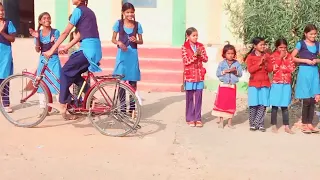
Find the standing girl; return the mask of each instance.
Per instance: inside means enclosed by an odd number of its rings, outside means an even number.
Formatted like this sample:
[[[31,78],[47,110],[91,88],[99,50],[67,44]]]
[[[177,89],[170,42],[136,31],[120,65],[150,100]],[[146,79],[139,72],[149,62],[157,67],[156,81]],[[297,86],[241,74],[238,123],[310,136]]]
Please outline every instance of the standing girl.
[[[48,58],[52,56],[62,42],[66,39],[73,28],[76,27],[80,34],[74,38],[71,45],[73,45],[80,41],[81,41],[79,50],[73,53],[63,67],[61,71],[60,86],[61,91],[60,92],[59,100],[60,104],[49,104],[47,105],[57,109],[61,112],[63,117],[67,120],[72,120],[78,118],[75,116],[66,114],[67,110],[67,104],[71,104],[71,94],[68,88],[74,83],[78,86],[82,86],[84,79],[81,74],[87,71],[96,72],[100,72],[102,71],[98,64],[102,57],[102,50],[100,41],[96,17],[93,11],[87,7],[88,3],[88,0],[72,0],[73,4],[77,6],[74,10],[71,17],[68,25],[59,38],[49,51],[43,53],[46,58]],[[65,49],[61,51],[67,51]]]
[[[222,56],[224,59],[219,65],[216,74],[221,82],[219,86],[215,101],[213,110],[211,114],[220,118],[219,128],[223,128],[224,118],[228,118],[228,127],[234,129],[234,126],[232,126],[232,119],[236,111],[236,84],[239,80],[242,75],[242,68],[240,63],[235,59],[236,55],[236,48],[232,45],[228,44],[224,46]]]
[[[249,116],[250,130],[254,131],[259,130],[265,133],[266,129],[264,127],[264,117],[266,109],[269,105],[269,93],[271,84],[269,78],[268,73],[272,72],[273,68],[271,60],[269,54],[265,53],[266,47],[265,41],[262,37],[257,37],[252,40],[253,48],[250,50],[246,59],[247,67],[248,71],[250,74],[248,93]]]
[[[271,121],[272,126],[272,131],[276,133],[278,131],[277,126],[277,117],[278,107],[281,107],[283,120],[283,124],[285,127],[285,132],[290,134],[294,134],[289,127],[289,120],[288,107],[291,102],[291,80],[292,76],[291,74],[295,69],[295,65],[292,56],[288,53],[287,48],[287,41],[284,39],[280,39],[275,42],[276,51],[272,54],[271,58],[273,66],[273,76],[271,88],[270,93],[270,105],[272,106]]]
[[[307,133],[318,133],[319,131],[314,127],[312,123],[314,115],[315,105],[315,95],[320,94],[319,77],[318,67],[317,65],[320,61],[317,57],[319,54],[319,42],[316,41],[317,29],[315,25],[310,24],[305,27],[304,32],[303,39],[297,43],[295,48],[292,53],[292,58],[293,56],[295,62],[299,63],[299,68],[297,77],[297,81],[295,93],[295,98],[302,99],[303,103],[302,110],[302,132]],[[295,57],[298,55],[299,58]]]
[[[201,119],[202,97],[202,91],[204,88],[204,78],[207,70],[203,67],[203,63],[207,62],[208,59],[204,45],[198,42],[197,43],[198,37],[198,31],[193,27],[191,27],[186,30],[185,36],[186,34],[186,40],[182,48],[182,57],[184,65],[184,85],[186,93],[186,121],[190,127],[202,127],[203,125]]]
[[[139,45],[143,44],[143,37],[142,39],[143,30],[141,24],[135,20],[135,10],[134,6],[130,3],[123,3],[122,10],[121,19],[116,22],[113,27],[113,31],[112,42],[117,45],[118,49],[116,59],[115,68],[113,74],[118,75],[124,75],[124,78],[121,80],[128,81],[131,86],[136,90],[137,88],[137,81],[140,81],[141,77],[140,76],[140,71],[138,57],[138,52],[137,50]],[[119,94],[120,102],[124,105],[121,110],[122,112],[126,111],[125,108],[125,91],[122,89],[120,89]],[[130,103],[130,113],[135,109],[134,103]],[[118,40],[116,38],[119,33]]]
[[[40,75],[41,71],[43,68],[47,60],[45,58],[42,53],[47,51],[50,49],[60,36],[60,34],[59,30],[51,28],[51,17],[49,13],[48,12],[44,12],[39,15],[38,19],[38,23],[39,23],[37,31],[33,30],[34,29],[29,29],[30,33],[35,39],[35,44],[36,44],[35,48],[36,52],[40,52],[40,57],[39,64],[37,70],[37,75]],[[51,81],[54,85],[55,86],[51,85],[44,77],[44,81],[48,86],[52,94],[56,96],[57,100],[59,99],[58,96],[58,90],[60,90],[60,84],[55,79],[55,77],[59,79],[60,79],[61,64],[60,61],[57,50],[55,51],[48,61],[47,65],[54,75],[48,72],[45,72],[45,74]],[[46,107],[45,101],[45,97],[42,89],[38,89],[39,97],[40,108],[43,109]],[[44,110],[40,110],[41,113]]]
[[[12,54],[11,43],[15,41],[16,29],[13,24],[10,20],[5,19],[5,11],[2,3],[0,3],[0,51],[1,55],[0,78],[0,83],[2,83],[4,79],[13,74],[13,59]],[[11,113],[13,111],[10,107],[9,92],[9,84],[7,84],[4,89],[4,91],[2,95],[1,93],[3,104],[7,113]]]

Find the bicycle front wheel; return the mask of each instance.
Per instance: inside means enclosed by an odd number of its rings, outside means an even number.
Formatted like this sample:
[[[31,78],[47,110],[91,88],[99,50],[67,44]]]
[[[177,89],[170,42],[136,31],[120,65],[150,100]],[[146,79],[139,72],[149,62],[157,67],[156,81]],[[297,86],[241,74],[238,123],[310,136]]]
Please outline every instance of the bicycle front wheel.
[[[139,124],[141,117],[141,107],[139,103],[138,99],[133,91],[125,84],[117,82],[106,81],[101,83],[101,84],[93,89],[88,96],[86,104],[86,108],[91,110],[88,116],[89,119],[95,128],[101,133],[105,135],[118,137],[122,137],[127,135],[130,133],[135,131],[140,128]]]
[[[18,74],[10,76],[1,83],[0,88],[0,92],[1,96],[0,101],[0,110],[3,115],[8,121],[16,126],[28,128],[36,126],[44,120],[48,113],[48,108],[47,104],[49,100],[49,95],[45,90],[44,86],[41,82],[38,88],[34,89],[32,82],[34,82],[36,77],[31,75]],[[42,93],[36,93],[40,91]]]

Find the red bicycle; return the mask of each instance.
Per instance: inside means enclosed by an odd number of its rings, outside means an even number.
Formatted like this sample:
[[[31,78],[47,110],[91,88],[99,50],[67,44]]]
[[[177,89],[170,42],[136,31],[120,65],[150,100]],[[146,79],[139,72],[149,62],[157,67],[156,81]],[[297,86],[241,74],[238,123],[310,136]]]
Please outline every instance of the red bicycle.
[[[130,133],[134,133],[141,128],[139,124],[141,117],[141,106],[138,98],[135,94],[135,90],[127,83],[120,81],[125,76],[119,75],[112,75],[96,76],[89,71],[87,76],[83,76],[85,80],[78,94],[72,96],[72,103],[68,105],[68,113],[83,116],[87,116],[94,127],[102,134],[110,136],[124,136]],[[53,74],[51,70],[47,67],[48,61],[45,61],[44,65],[39,75],[24,70],[21,74],[17,74],[10,76],[3,81],[0,86],[0,91],[1,95],[0,102],[0,111],[8,121],[16,126],[29,128],[34,127],[40,124],[53,109],[47,106],[41,109],[38,106],[42,103],[48,104],[53,102],[53,98],[50,90],[44,79],[59,93],[59,88],[49,79],[46,73],[51,74],[56,82],[60,83],[59,79]],[[14,111],[11,113],[6,112],[3,104],[9,104]],[[26,88],[27,83],[32,81],[32,88]],[[85,91],[85,87],[89,81],[93,82]],[[40,101],[38,95],[40,91],[44,98]],[[37,112],[36,116],[31,116],[32,112]],[[27,120],[31,120],[31,123],[22,123]],[[11,103],[16,100],[18,103]],[[39,116],[39,110],[41,111]]]

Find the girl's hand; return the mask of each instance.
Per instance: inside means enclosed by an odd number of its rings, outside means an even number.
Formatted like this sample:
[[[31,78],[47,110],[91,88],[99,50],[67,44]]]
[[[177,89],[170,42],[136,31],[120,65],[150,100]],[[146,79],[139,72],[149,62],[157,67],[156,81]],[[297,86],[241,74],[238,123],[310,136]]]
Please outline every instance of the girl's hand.
[[[135,36],[130,36],[129,39],[129,41],[134,42],[138,41],[137,40]]]
[[[230,73],[230,69],[227,69],[222,72],[223,75],[229,73]]]
[[[29,31],[30,35],[34,37],[35,38],[39,38],[39,33],[31,28],[29,28]]]
[[[121,49],[121,50],[126,51],[127,51],[127,47],[120,41],[118,41],[117,44]]]
[[[287,51],[280,51],[280,58],[282,59],[286,57],[287,55]]]
[[[58,53],[62,55],[68,54],[68,49],[62,48],[63,49],[59,49]]]
[[[236,67],[234,67],[230,69],[230,72],[237,72],[237,71]]]
[[[49,60],[49,59],[53,54],[52,50],[48,50],[50,51],[43,52],[42,54],[45,58]]]
[[[320,59],[314,59],[312,60],[316,63],[314,64],[320,63]]]
[[[200,49],[199,47],[196,51],[196,52],[199,57],[202,53],[201,47]]]
[[[266,57],[264,56],[261,58],[260,65],[263,65],[265,63],[266,59]]]
[[[316,95],[315,97],[315,101],[318,102],[320,101],[320,95]]]
[[[3,22],[0,26],[0,33],[3,32],[4,28],[5,28],[6,22],[4,20]]]
[[[315,60],[306,60],[305,63],[309,65],[314,65],[315,64]]]

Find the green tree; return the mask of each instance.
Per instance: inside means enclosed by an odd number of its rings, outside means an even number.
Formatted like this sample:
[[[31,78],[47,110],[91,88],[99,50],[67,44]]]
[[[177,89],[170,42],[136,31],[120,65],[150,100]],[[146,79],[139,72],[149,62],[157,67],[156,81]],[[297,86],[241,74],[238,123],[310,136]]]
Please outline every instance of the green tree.
[[[231,24],[230,29],[239,39],[243,40],[244,44],[250,44],[251,39],[257,36],[266,38],[272,48],[275,40],[279,38],[285,38],[289,43],[289,48],[292,49],[297,41],[301,39],[305,25],[309,23],[315,24],[318,27],[320,27],[320,1],[314,0],[239,0],[229,0],[225,3],[225,7],[230,18]]]
[[[243,40],[244,45],[250,45],[252,39],[257,36],[265,38],[272,49],[274,49],[274,42],[280,38],[285,38],[288,42],[289,49],[292,50],[297,42],[302,38],[304,28],[308,23],[314,24],[320,29],[320,0],[229,0],[225,3],[225,7],[230,19],[230,26],[229,28],[234,35],[241,40]],[[293,75],[292,88],[294,93],[297,72],[297,68]]]

